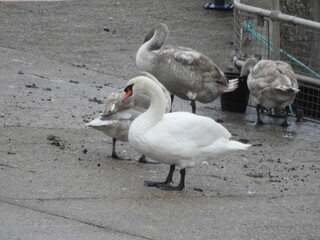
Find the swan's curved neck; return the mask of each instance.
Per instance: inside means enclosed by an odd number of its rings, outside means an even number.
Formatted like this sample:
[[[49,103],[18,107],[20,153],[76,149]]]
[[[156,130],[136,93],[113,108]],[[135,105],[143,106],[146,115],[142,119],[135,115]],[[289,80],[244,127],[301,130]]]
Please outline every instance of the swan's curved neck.
[[[157,86],[155,82],[149,81],[149,82],[145,84],[147,85],[144,92],[149,98],[150,96],[150,105],[147,111],[143,114],[145,116],[143,117],[148,117],[150,121],[154,124],[162,119],[164,114],[165,114],[165,99],[164,94],[160,87]]]

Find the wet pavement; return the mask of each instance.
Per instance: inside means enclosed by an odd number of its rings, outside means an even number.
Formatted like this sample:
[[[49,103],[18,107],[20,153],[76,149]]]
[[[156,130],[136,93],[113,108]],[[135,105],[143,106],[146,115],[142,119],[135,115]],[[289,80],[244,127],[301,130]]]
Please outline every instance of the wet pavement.
[[[255,109],[248,107],[246,114],[221,112],[219,100],[210,104],[198,104],[198,114],[218,120],[232,133],[234,139],[252,144],[249,150],[233,153],[213,159],[187,171],[185,191],[179,192],[168,192],[143,186],[144,180],[161,180],[166,177],[169,167],[162,164],[141,164],[135,160],[140,156],[126,143],[118,143],[118,152],[132,157],[134,161],[121,161],[110,158],[112,141],[102,133],[85,127],[86,122],[90,121],[102,111],[104,100],[109,93],[125,86],[127,81],[138,74],[134,61],[135,54],[149,29],[157,22],[166,22],[170,30],[169,44],[190,47],[205,53],[226,71],[230,64],[232,33],[232,12],[218,12],[201,8],[207,2],[195,1],[96,1],[40,2],[0,2],[0,70],[0,239],[204,239],[320,239],[320,162],[319,157],[320,129],[318,124],[306,121],[296,123],[295,118],[289,117],[289,127],[283,128],[277,125],[281,120],[264,115],[263,119],[267,124],[261,127],[253,126],[256,119]],[[191,111],[187,102],[175,99],[174,111]],[[174,176],[177,183],[179,175],[178,171]]]

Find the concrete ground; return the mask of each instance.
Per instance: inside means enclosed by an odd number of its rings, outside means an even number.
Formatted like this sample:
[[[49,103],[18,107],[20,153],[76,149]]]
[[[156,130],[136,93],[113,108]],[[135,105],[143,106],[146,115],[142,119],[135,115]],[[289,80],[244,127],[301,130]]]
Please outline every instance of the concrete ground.
[[[152,179],[163,180],[167,174],[168,166],[161,164],[142,164],[135,161],[122,161],[110,159],[112,140],[99,132],[85,127],[85,123],[97,116],[103,107],[103,102],[110,92],[125,86],[127,81],[138,74],[134,61],[136,52],[149,29],[158,22],[165,22],[171,31],[169,44],[190,47],[203,52],[215,61],[222,69],[227,70],[230,63],[232,34],[232,12],[219,12],[201,8],[207,1],[174,1],[170,0],[156,1],[131,0],[113,1],[96,0],[92,1],[77,0],[62,2],[0,2],[0,200],[0,239],[28,239],[33,240],[56,239],[164,239],[320,239],[320,195],[319,124],[305,121],[298,123],[290,117],[288,129],[277,126],[280,120],[263,115],[266,125],[259,127],[253,125],[256,118],[254,109],[249,107],[246,114],[221,112],[219,100],[211,104],[199,104],[198,113],[220,121],[233,135],[233,139],[251,143],[252,147],[247,151],[235,152],[188,170],[186,180],[186,190],[179,192],[169,192],[143,186],[143,181]],[[118,152],[136,158],[140,156],[126,143],[118,143]],[[173,109],[191,111],[188,103],[177,99]],[[176,183],[180,174],[176,173]]]

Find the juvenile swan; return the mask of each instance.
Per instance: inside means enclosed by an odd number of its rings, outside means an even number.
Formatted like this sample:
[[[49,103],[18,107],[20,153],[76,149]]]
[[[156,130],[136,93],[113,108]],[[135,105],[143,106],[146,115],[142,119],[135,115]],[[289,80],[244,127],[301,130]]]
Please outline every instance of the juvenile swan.
[[[117,154],[116,149],[116,144],[117,140],[128,142],[128,134],[129,128],[133,120],[142,113],[148,109],[150,102],[149,98],[141,94],[137,94],[125,102],[121,101],[124,94],[123,90],[119,90],[112,93],[107,97],[104,109],[100,116],[85,125],[101,131],[113,139],[112,158],[119,159],[131,159],[126,156],[121,156]],[[146,76],[160,86],[165,96],[166,112],[170,110],[171,102],[170,95],[163,85],[155,78],[150,74],[145,72],[141,72],[141,74]],[[141,162],[145,162],[147,161],[143,155],[139,161]]]
[[[182,190],[185,186],[185,178],[186,172],[185,168],[192,167],[205,160],[211,160],[216,156],[234,150],[243,149],[247,149],[250,145],[230,140],[231,134],[221,125],[210,118],[201,116],[186,112],[177,112],[165,114],[165,100],[164,95],[159,86],[146,77],[140,76],[130,80],[125,89],[126,93],[123,98],[123,101],[136,94],[144,94],[150,98],[150,106],[147,111],[137,117],[132,123],[129,129],[129,141],[135,150],[162,163],[169,164],[170,168],[169,174],[164,182],[154,182],[146,181],[145,184],[151,187],[157,187],[163,190]],[[177,165],[180,169],[181,178],[178,186],[171,186],[173,173]]]
[[[139,49],[136,55],[136,64],[139,69],[150,73],[154,75],[168,90],[171,94],[172,100],[175,95],[182,99],[191,101],[192,112],[196,114],[196,106],[195,101],[206,103],[212,102],[219,97],[222,93],[232,91],[237,89],[238,79],[228,80],[224,74],[212,60],[203,54],[197,51],[188,48],[180,47],[164,46],[164,45],[169,33],[168,27],[164,24],[159,24],[153,29],[148,34],[143,45]]]
[[[260,110],[262,107],[267,108],[273,108],[277,110],[283,110],[287,106],[293,102],[296,95],[299,92],[297,80],[293,70],[290,65],[282,61],[262,60],[255,64],[255,61],[252,61],[252,59],[249,59],[245,62],[246,68],[251,68],[251,70],[247,80],[248,87],[253,98],[257,113],[257,124],[263,124],[263,123],[260,117]],[[280,125],[284,126],[288,126],[287,119],[287,113],[286,111],[284,122]],[[251,64],[246,64],[246,62],[250,62],[251,60]]]

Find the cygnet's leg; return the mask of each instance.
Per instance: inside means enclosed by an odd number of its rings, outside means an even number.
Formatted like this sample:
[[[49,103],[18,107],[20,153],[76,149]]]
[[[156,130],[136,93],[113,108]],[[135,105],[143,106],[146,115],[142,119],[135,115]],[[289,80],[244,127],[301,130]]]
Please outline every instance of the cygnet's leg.
[[[285,107],[284,113],[285,111],[285,118],[281,125],[279,125],[285,127],[289,126],[288,122],[287,121],[288,115],[288,111]]]
[[[116,151],[116,147],[115,147],[117,139],[113,138],[113,142],[112,153],[111,157],[115,159],[124,160],[130,160],[132,159],[126,156],[122,156],[118,155]]]
[[[262,125],[263,123],[260,117],[260,114],[261,106],[259,103],[256,107],[257,116],[257,120],[256,125]]]
[[[172,108],[174,97],[174,95],[172,94],[170,94],[171,101],[170,110],[169,112],[172,112]]]
[[[296,112],[296,121],[298,122],[303,121],[303,119],[304,111],[301,109],[297,109]]]
[[[159,189],[164,190],[183,190],[185,187],[185,178],[186,172],[185,168],[184,168],[180,170],[180,176],[181,174],[180,182],[178,186],[172,186],[168,184],[166,185],[161,185],[157,186]]]
[[[190,105],[192,108],[192,113],[196,114],[196,105],[195,100],[191,100]]]
[[[152,187],[157,187],[166,185],[170,185],[171,182],[172,184],[173,174],[174,170],[175,172],[175,165],[170,165],[170,170],[168,175],[165,181],[163,182],[157,182],[149,181],[145,181],[145,186]]]

